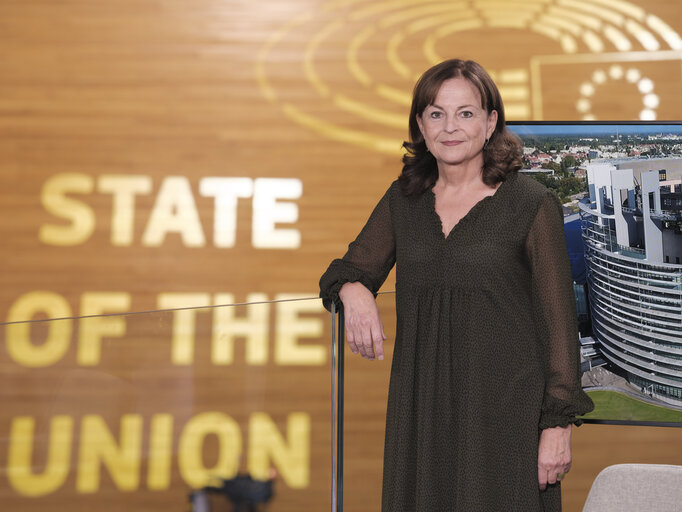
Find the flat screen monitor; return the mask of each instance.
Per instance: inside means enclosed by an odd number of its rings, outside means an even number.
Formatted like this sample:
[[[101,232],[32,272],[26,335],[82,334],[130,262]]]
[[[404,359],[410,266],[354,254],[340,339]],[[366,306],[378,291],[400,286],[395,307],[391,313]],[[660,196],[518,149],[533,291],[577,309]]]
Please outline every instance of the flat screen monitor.
[[[524,148],[522,171],[555,191],[563,205],[564,229],[572,271],[580,334],[582,385],[595,403],[595,410],[584,417],[584,422],[682,426],[682,122],[552,122],[509,122],[508,127],[521,138]]]

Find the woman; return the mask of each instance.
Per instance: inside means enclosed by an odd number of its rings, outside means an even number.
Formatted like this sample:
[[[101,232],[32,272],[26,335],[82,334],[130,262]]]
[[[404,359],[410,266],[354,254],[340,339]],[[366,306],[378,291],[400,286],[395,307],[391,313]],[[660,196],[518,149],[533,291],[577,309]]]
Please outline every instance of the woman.
[[[415,86],[409,122],[410,142],[406,142],[402,174],[390,187],[343,258],[332,262],[320,281],[321,295],[328,308],[333,300],[343,302],[348,343],[352,351],[368,359],[383,358],[384,333],[374,296],[396,262],[397,331],[390,381],[384,459],[382,511],[544,511],[561,509],[559,482],[571,467],[570,434],[577,417],[593,408],[580,386],[576,315],[560,205],[555,196],[540,184],[517,172],[521,165],[521,143],[505,129],[504,110],[498,90],[485,70],[473,61],[449,60],[426,71]]]

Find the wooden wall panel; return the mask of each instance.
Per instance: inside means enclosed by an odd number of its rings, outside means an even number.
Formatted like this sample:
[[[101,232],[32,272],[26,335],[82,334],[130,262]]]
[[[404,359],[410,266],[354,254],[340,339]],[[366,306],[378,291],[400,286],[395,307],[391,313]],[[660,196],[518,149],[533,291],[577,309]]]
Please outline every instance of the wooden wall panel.
[[[91,310],[95,293],[123,294],[134,312],[161,308],[163,293],[203,294],[184,305],[228,292],[240,303],[256,292],[269,301],[287,294],[315,297],[319,277],[331,259],[342,254],[387,186],[399,173],[400,142],[405,138],[409,95],[416,76],[438,59],[457,56],[476,59],[493,72],[502,89],[509,119],[636,119],[643,115],[660,119],[682,119],[682,26],[679,3],[673,0],[490,2],[483,1],[267,0],[260,2],[229,0],[66,0],[62,2],[3,0],[0,13],[0,320],[44,318],[47,303],[71,317]],[[296,490],[281,482],[272,510],[320,509],[328,501],[328,443],[329,317],[318,307],[301,313],[299,326],[281,324],[274,305],[267,319],[270,358],[263,369],[245,365],[243,351],[228,368],[210,363],[211,324],[206,313],[196,326],[197,358],[186,368],[168,363],[173,330],[154,315],[128,318],[126,336],[109,335],[102,362],[89,368],[78,364],[78,323],[63,358],[43,368],[25,369],[11,354],[6,326],[0,356],[4,407],[0,423],[0,496],[6,507],[33,510],[142,508],[157,511],[180,504],[188,487],[174,465],[171,490],[148,491],[143,477],[140,490],[123,492],[104,470],[98,493],[78,494],[73,473],[62,487],[42,498],[24,497],[8,484],[9,425],[24,414],[45,420],[57,414],[70,414],[78,425],[85,414],[101,414],[114,434],[122,414],[140,413],[147,426],[154,414],[167,412],[180,421],[199,412],[218,411],[233,415],[243,431],[251,411],[267,411],[284,434],[287,414],[300,408],[312,418],[311,484]],[[346,487],[352,510],[377,510],[387,365],[350,361],[348,425],[349,440]],[[626,460],[681,463],[682,439],[678,430],[585,426],[575,433],[576,466],[565,484],[566,510],[579,510],[593,476],[608,463]],[[268,248],[254,246],[254,197],[246,192],[235,207],[216,213],[216,198],[201,194],[201,182],[209,177],[246,178],[248,188],[259,178],[280,179],[256,195],[296,207],[296,218],[280,217],[273,229],[298,231],[301,243]],[[317,334],[297,339],[301,346],[324,347],[324,361],[313,364],[276,364],[277,332],[301,327]],[[35,455],[36,472],[47,459],[46,426],[42,424]],[[252,386],[254,404],[230,395],[230,386]],[[234,225],[234,242],[216,241],[215,226]],[[39,348],[48,335],[46,325],[34,325],[30,340]],[[302,189],[298,198],[275,197],[299,183]],[[129,352],[124,348],[138,340],[146,341]],[[54,401],[55,388],[70,393]],[[268,244],[275,238],[256,227]],[[392,276],[383,289],[394,289]],[[135,367],[145,378],[130,375]],[[139,411],[135,400],[147,400]]]

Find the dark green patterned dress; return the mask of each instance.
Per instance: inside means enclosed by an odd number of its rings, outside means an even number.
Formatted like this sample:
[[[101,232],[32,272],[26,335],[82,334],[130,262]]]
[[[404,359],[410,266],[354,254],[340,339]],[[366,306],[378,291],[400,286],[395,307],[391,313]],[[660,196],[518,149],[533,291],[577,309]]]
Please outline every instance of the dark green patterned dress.
[[[561,509],[559,484],[543,492],[538,489],[537,458],[540,429],[576,422],[575,417],[592,409],[592,403],[580,388],[576,314],[560,204],[551,192],[528,177],[512,172],[493,195],[482,200],[445,237],[435,207],[435,198],[431,189],[416,197],[404,197],[397,182],[393,183],[344,257],[333,261],[319,283],[326,307],[338,300],[338,291],[345,282],[359,281],[376,293],[395,263],[397,326],[387,411],[382,508],[383,512],[452,512],[553,511]]]

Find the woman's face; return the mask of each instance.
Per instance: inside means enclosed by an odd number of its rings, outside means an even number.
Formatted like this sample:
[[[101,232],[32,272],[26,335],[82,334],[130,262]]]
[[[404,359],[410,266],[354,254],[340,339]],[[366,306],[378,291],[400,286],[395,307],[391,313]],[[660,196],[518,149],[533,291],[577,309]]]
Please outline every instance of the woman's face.
[[[497,121],[497,112],[493,111],[489,114],[481,106],[481,98],[479,92],[467,79],[459,77],[444,81],[433,103],[427,107],[417,119],[418,124],[428,149],[436,159],[439,166],[467,165],[473,163],[483,165],[482,149],[486,139],[492,135]]]

